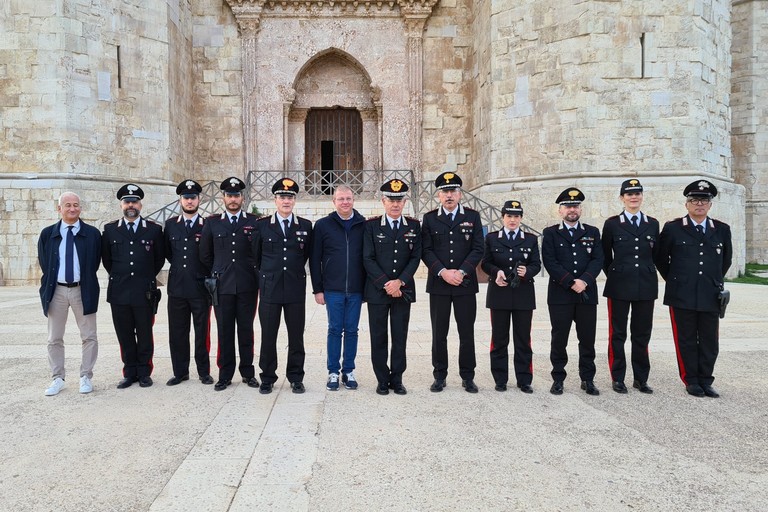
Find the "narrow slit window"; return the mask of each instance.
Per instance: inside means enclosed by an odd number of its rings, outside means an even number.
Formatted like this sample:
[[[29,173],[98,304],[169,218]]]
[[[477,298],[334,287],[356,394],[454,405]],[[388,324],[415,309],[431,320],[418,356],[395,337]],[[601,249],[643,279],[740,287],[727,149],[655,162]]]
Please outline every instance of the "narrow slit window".
[[[120,89],[122,85],[121,80],[121,48],[118,44],[116,48],[117,68],[117,84],[119,89]]]
[[[645,54],[645,33],[642,33],[640,37],[640,46],[641,54],[640,52],[641,64],[641,78],[645,78],[645,59],[646,61]]]

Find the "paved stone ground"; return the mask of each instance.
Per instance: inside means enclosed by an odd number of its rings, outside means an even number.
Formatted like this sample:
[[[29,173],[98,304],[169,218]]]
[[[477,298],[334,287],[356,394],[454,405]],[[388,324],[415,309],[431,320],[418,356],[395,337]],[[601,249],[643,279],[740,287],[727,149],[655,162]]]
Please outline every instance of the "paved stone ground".
[[[481,290],[476,328],[479,395],[462,392],[456,367],[457,347],[455,328],[450,331],[451,368],[446,391],[431,394],[430,330],[426,294],[420,293],[413,310],[408,350],[407,396],[377,396],[369,357],[367,315],[362,315],[357,372],[360,390],[325,391],[325,311],[308,296],[306,395],[293,395],[282,377],[272,395],[264,396],[240,383],[221,393],[193,379],[173,388],[163,385],[171,375],[165,311],[156,317],[155,387],[116,390],[121,365],[108,305],[103,302],[99,314],[100,353],[94,376],[95,391],[89,395],[78,394],[79,343],[73,318],[68,326],[67,387],[56,397],[42,396],[50,380],[45,344],[46,326],[35,287],[0,288],[0,413],[1,509],[17,511],[119,511],[374,510],[632,510],[766,510],[764,489],[768,488],[768,409],[766,405],[768,350],[765,298],[768,287],[731,284],[733,300],[721,328],[721,352],[715,372],[721,399],[698,399],[686,395],[677,374],[667,308],[657,304],[652,352],[651,397],[631,390],[627,396],[611,392],[607,369],[605,304],[599,305],[597,398],[578,390],[574,334],[565,395],[549,395],[548,326],[543,278],[538,284],[539,310],[534,314],[534,395],[494,392],[488,362],[489,317]],[[281,330],[281,368],[282,373],[287,340]]]

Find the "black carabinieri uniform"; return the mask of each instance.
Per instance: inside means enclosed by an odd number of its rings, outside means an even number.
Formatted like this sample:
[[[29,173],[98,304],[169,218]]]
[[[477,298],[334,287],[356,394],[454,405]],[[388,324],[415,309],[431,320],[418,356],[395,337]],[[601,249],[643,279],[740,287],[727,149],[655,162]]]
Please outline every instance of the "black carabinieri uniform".
[[[624,382],[627,367],[624,346],[627,336],[627,324],[631,307],[631,362],[635,381],[647,382],[650,370],[650,365],[648,349],[652,331],[654,304],[658,296],[658,278],[654,261],[658,251],[659,221],[641,212],[637,213],[639,226],[635,228],[629,220],[625,212],[607,219],[604,224],[602,234],[602,244],[604,256],[603,268],[607,278],[603,294],[607,299],[609,324],[608,359],[612,382]]]
[[[705,221],[707,230],[702,234],[697,232],[690,218],[686,216],[666,223],[660,235],[657,266],[666,283],[664,304],[669,306],[680,376],[685,385],[710,385],[714,382],[713,372],[719,349],[719,302],[718,295],[724,284],[724,277],[732,263],[732,250],[731,231],[729,225],[708,217]]]
[[[367,275],[364,292],[364,298],[368,305],[369,321],[371,340],[371,358],[374,372],[379,383],[392,386],[402,383],[402,376],[407,367],[406,358],[406,347],[411,305],[415,300],[415,284],[413,276],[419,266],[422,253],[421,225],[418,220],[401,215],[397,233],[394,233],[385,215],[370,218],[365,225],[363,247],[363,262]],[[398,279],[404,283],[401,289],[404,297],[394,298],[386,293],[384,286],[388,281]],[[391,366],[387,366],[388,356],[388,331],[391,331],[392,343],[389,358]]]
[[[422,224],[422,259],[427,267],[428,273],[426,290],[430,297],[430,313],[432,329],[432,361],[434,378],[443,380],[447,377],[448,363],[447,339],[452,305],[459,336],[459,372],[462,380],[474,379],[476,360],[474,342],[474,327],[477,305],[475,296],[479,290],[476,269],[483,256],[483,235],[481,218],[478,212],[459,204],[452,223],[442,207],[425,213]],[[465,272],[464,283],[458,287],[450,285],[437,275],[443,269],[459,269]]]
[[[552,329],[550,358],[553,368],[551,374],[554,381],[564,381],[567,374],[565,369],[568,359],[566,349],[572,322],[576,324],[577,335],[579,342],[579,374],[582,381],[592,381],[596,372],[595,363],[595,349],[596,309],[599,293],[596,280],[603,266],[603,255],[598,228],[579,222],[572,238],[565,224],[562,222],[544,229],[542,245],[542,262],[550,277],[547,299]],[[583,293],[579,294],[570,289],[577,278],[587,282],[587,288]]]
[[[219,382],[227,383],[231,381],[235,371],[235,325],[237,325],[238,348],[240,357],[239,372],[245,380],[255,377],[255,370],[253,365],[254,343],[254,334],[253,323],[257,304],[258,284],[251,244],[256,224],[257,217],[243,212],[239,213],[238,222],[234,227],[231,223],[229,214],[225,212],[220,215],[214,215],[207,218],[204,224],[200,244],[200,259],[206,269],[210,269],[209,275],[218,277],[218,296],[219,306],[214,308],[217,323],[218,337],[217,364],[219,368]]]
[[[278,365],[277,340],[281,311],[284,315],[288,338],[288,354],[286,366],[286,379],[293,384],[303,382],[305,357],[304,338],[306,291],[306,274],[305,265],[309,257],[312,232],[312,225],[310,221],[294,214],[285,235],[276,214],[259,219],[253,238],[252,246],[259,282],[261,300],[258,311],[262,332],[259,365],[261,369],[261,379],[263,383],[272,384],[277,380],[276,370]]]
[[[204,279],[207,273],[199,257],[199,248],[204,222],[203,216],[199,215],[188,229],[183,215],[172,217],[166,221],[164,230],[165,246],[165,255],[170,265],[167,288],[168,302],[169,345],[174,377],[188,376],[190,363],[190,322],[194,328],[194,357],[199,378],[210,375],[210,317],[211,309],[208,294],[204,287]]]
[[[509,240],[504,228],[490,233],[485,238],[485,250],[481,267],[489,276],[486,300],[486,308],[490,308],[492,332],[491,336],[490,359],[491,372],[497,385],[507,384],[509,368],[508,346],[510,339],[510,325],[513,331],[514,365],[517,386],[531,385],[533,374],[531,332],[533,311],[536,307],[535,299],[534,278],[542,269],[537,236],[519,229],[515,240]],[[517,265],[526,267],[526,275],[520,279],[517,287],[500,287],[495,282],[499,269],[509,276],[515,276]]]
[[[140,217],[135,221],[135,232],[129,232],[126,221],[122,219],[105,224],[102,239],[102,262],[109,275],[107,299],[111,306],[113,322],[120,347],[123,364],[123,377],[136,380],[140,377],[148,377],[152,374],[154,345],[152,326],[154,322],[154,313],[153,306],[146,293],[157,289],[156,276],[164,265],[164,245],[162,228],[153,222]]]

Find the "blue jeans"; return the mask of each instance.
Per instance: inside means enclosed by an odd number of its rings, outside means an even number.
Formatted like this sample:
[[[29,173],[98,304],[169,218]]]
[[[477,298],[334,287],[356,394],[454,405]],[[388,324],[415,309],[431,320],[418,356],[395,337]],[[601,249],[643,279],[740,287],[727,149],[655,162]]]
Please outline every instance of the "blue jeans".
[[[327,352],[327,368],[329,373],[348,373],[355,369],[355,360],[358,343],[358,327],[362,304],[362,293],[350,293],[326,291],[324,295],[328,319]],[[342,332],[343,334],[343,365],[339,365],[342,354]]]

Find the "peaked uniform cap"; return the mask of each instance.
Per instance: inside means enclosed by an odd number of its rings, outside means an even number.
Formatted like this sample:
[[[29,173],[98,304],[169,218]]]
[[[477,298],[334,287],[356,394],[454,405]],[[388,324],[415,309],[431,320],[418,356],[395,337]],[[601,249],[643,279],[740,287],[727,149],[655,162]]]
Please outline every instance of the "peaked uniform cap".
[[[409,189],[409,186],[404,181],[397,179],[391,179],[383,184],[380,188],[382,195],[391,198],[401,198],[405,197],[406,193]]]
[[[579,189],[574,187],[571,187],[564,190],[556,199],[555,203],[562,205],[578,205],[582,203],[585,199],[584,195]]]
[[[522,205],[519,201],[515,200],[509,200],[504,203],[501,209],[503,215],[518,215],[523,216],[523,209]]]
[[[197,182],[193,180],[184,180],[177,186],[176,191],[176,195],[189,194],[195,194],[199,195],[202,191],[202,186]]]
[[[628,193],[643,193],[643,187],[639,180],[633,178],[624,181],[621,185],[620,194],[621,195]]]
[[[299,191],[299,187],[297,183],[293,180],[289,178],[282,178],[275,183],[272,188],[272,193],[275,195],[285,195],[296,196]]]
[[[246,187],[245,183],[237,177],[231,177],[222,181],[220,188],[223,192],[230,194],[240,194]]]
[[[456,188],[460,188],[462,185],[462,181],[460,177],[456,174],[452,172],[444,172],[437,177],[435,181],[435,186],[437,190],[451,189]]]
[[[718,192],[714,184],[706,180],[697,180],[685,187],[683,195],[687,197],[716,197]]]
[[[144,191],[137,185],[130,183],[124,185],[117,191],[116,195],[117,199],[121,200],[125,199],[136,200],[140,200],[144,198]]]

